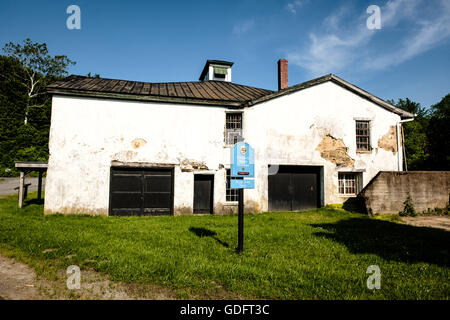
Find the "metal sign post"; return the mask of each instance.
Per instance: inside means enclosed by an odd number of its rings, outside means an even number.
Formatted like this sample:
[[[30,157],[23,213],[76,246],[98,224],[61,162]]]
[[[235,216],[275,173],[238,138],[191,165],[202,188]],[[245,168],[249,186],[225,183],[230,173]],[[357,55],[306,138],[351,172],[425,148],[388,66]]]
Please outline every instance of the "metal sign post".
[[[239,196],[238,215],[238,243],[237,252],[239,253],[243,251],[244,224],[244,189],[240,188],[238,192],[239,192]]]
[[[240,177],[243,178],[254,178],[254,152],[252,147],[248,143],[242,142],[237,142],[231,150],[231,188],[239,190],[238,196],[239,200],[238,211],[238,243],[237,252],[239,253],[243,251],[244,223],[244,189],[254,189],[254,180],[247,180],[243,179],[237,180],[232,178]]]

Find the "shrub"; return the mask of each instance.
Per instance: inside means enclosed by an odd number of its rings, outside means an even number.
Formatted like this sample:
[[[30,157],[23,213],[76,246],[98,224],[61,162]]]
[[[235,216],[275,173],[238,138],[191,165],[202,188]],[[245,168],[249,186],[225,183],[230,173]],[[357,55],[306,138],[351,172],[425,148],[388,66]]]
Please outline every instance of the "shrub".
[[[450,203],[445,206],[447,207],[441,208],[436,208],[432,209],[428,208],[428,209],[422,212],[422,215],[449,215],[450,213]]]
[[[414,207],[412,199],[409,193],[404,203],[404,207],[403,211],[399,212],[399,215],[402,216],[413,216],[411,217],[417,216],[417,214]]]

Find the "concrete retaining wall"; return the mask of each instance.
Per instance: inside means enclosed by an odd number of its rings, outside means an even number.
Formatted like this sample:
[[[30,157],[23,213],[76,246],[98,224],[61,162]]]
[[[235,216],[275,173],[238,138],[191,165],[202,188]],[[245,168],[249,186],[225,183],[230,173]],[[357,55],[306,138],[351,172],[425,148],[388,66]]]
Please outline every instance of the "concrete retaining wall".
[[[411,197],[416,211],[420,213],[428,209],[443,208],[449,203],[450,185],[450,171],[418,171],[400,172],[382,171],[377,174],[367,186],[363,189],[359,195],[362,199],[369,214],[373,214],[377,213],[382,214],[397,213],[404,209],[404,203],[409,193]]]

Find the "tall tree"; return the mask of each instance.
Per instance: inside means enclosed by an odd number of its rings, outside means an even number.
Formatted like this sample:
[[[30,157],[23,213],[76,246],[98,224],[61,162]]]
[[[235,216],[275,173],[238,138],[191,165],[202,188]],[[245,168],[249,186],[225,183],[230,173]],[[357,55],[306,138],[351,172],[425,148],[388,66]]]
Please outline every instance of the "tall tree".
[[[413,170],[422,170],[426,169],[428,165],[427,163],[429,156],[429,150],[427,132],[429,117],[429,112],[418,103],[407,98],[405,99],[398,99],[397,103],[392,100],[388,101],[392,104],[402,109],[411,113],[416,114],[415,121],[403,123],[402,125],[404,136],[404,144],[408,169]]]
[[[449,126],[450,118],[450,94],[447,94],[440,102],[430,107],[430,111],[431,115],[427,132],[429,143],[430,156],[429,163],[434,170],[450,170],[450,124]]]
[[[45,86],[67,75],[66,68],[74,63],[65,56],[50,56],[45,44],[32,43],[28,38],[21,44],[8,43],[3,49],[9,56],[0,55],[0,176],[13,176],[17,174],[14,165],[14,161],[29,161],[33,160],[44,161],[48,160],[48,145],[51,111],[51,100],[49,95],[45,94]]]
[[[414,102],[409,99],[399,99],[397,103],[392,100],[388,102],[417,115],[414,121],[405,123],[403,125],[405,137],[405,146],[408,168],[414,170],[450,170],[450,94],[447,94],[440,102],[430,107],[428,110],[422,107],[418,103]]]
[[[46,43],[34,43],[28,38],[21,44],[15,44],[11,42],[4,46],[3,51],[8,55],[20,63],[21,68],[15,70],[7,75],[14,78],[22,86],[25,93],[24,120],[25,126],[28,122],[28,116],[30,108],[37,107],[41,107],[46,102],[41,99],[37,99],[41,96],[45,94],[45,86],[50,82],[67,75],[67,67],[75,63],[66,56],[62,55],[51,56],[48,52]]]

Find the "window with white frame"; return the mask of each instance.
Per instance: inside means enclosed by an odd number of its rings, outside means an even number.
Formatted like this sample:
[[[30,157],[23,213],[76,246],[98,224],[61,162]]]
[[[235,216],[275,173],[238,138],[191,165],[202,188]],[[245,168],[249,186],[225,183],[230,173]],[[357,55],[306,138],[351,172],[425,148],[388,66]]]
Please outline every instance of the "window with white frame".
[[[359,151],[369,151],[371,150],[370,139],[370,121],[364,120],[356,120],[356,150]]]
[[[238,142],[242,140],[242,113],[228,112],[230,113],[226,113],[226,122],[225,139],[225,143],[228,145],[233,145]]]
[[[231,189],[231,180],[234,179],[244,179],[242,178],[237,177],[235,178],[231,178],[231,171],[232,170],[228,169],[226,171],[226,201],[228,202],[237,201],[239,200],[238,195],[238,189]]]
[[[355,172],[340,172],[342,173],[338,173],[338,185],[339,193],[340,195],[349,196],[354,196],[358,194],[360,190],[361,180],[361,173]]]

